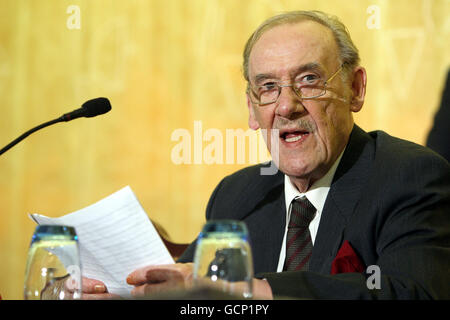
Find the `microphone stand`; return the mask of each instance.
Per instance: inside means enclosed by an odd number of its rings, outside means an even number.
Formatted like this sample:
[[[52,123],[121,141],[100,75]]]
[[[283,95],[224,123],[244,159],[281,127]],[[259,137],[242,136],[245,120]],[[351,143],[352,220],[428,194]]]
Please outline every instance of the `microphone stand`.
[[[109,100],[106,98],[95,98],[97,99],[92,99],[85,102],[82,107],[72,111],[64,114],[60,117],[37,126],[27,131],[6,146],[0,150],[0,155],[1,155],[8,150],[31,134],[41,129],[56,123],[61,122],[67,122],[75,119],[81,117],[94,117],[98,115],[103,114],[111,110],[111,106]]]
[[[60,122],[65,121],[63,117],[59,117],[59,118],[46,122],[31,129],[27,131],[17,138],[0,150],[0,155],[1,155],[8,150],[24,139],[31,134],[41,129],[56,123]]]

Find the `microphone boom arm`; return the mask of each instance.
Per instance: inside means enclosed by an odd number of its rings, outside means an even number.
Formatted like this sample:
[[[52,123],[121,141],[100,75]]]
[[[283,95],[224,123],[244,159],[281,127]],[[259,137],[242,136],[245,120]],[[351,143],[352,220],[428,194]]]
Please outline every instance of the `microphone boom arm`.
[[[21,141],[31,134],[41,129],[56,123],[64,121],[63,117],[59,117],[59,118],[46,122],[31,129],[27,131],[17,138],[0,150],[0,155],[7,151]]]
[[[109,100],[106,98],[101,97],[99,98],[92,99],[83,103],[82,107],[71,112],[64,114],[58,118],[44,123],[33,128],[27,131],[6,146],[0,150],[0,155],[1,155],[31,134],[41,129],[56,123],[61,122],[67,122],[75,119],[81,117],[88,117],[88,118],[103,114],[111,110],[111,106]]]

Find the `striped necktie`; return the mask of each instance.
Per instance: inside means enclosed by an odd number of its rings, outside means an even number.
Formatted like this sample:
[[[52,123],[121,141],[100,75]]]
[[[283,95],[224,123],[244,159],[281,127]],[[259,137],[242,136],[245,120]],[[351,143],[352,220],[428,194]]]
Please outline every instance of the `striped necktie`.
[[[316,212],[315,207],[310,203],[306,197],[302,197],[293,200],[288,228],[286,244],[286,258],[284,268],[285,271],[292,271],[296,270],[305,271],[309,270],[309,263],[312,253],[313,246],[309,229],[309,225],[313,218]]]

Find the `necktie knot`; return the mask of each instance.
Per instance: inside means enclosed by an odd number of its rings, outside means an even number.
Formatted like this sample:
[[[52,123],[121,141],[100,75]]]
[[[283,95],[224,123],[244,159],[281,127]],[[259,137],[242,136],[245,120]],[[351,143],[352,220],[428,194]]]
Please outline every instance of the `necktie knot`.
[[[307,227],[315,216],[316,210],[315,208],[309,201],[306,197],[298,198],[292,201],[292,205],[291,216],[289,224],[289,227]]]

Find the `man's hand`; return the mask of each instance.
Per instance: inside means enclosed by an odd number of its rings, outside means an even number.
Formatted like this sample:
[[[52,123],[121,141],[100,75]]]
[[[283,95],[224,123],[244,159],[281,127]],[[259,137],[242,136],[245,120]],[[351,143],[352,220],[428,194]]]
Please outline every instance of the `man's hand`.
[[[253,282],[253,299],[267,300],[271,300],[273,299],[273,295],[272,290],[267,280],[255,279],[254,277]]]
[[[132,295],[136,297],[153,294],[170,290],[190,289],[192,287],[193,263],[175,263],[177,264],[163,265],[154,265],[141,268],[134,271],[127,277],[127,283],[136,287],[132,291]]]
[[[136,287],[132,291],[132,295],[136,297],[154,294],[160,292],[171,290],[190,289],[193,285],[193,263],[176,263],[178,264],[149,266],[135,270],[127,278],[127,283]],[[270,286],[266,280],[253,279],[253,297],[256,299],[273,299],[272,291]],[[237,285],[234,287],[239,290]]]
[[[82,288],[83,290],[81,299],[86,300],[90,300],[111,299],[118,299],[122,298],[118,295],[109,293],[104,283],[98,280],[82,277]]]

